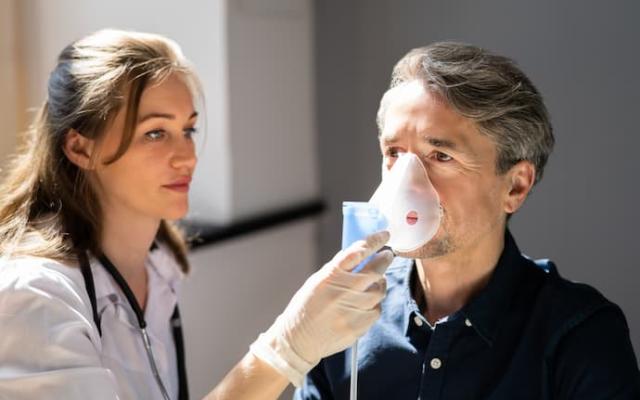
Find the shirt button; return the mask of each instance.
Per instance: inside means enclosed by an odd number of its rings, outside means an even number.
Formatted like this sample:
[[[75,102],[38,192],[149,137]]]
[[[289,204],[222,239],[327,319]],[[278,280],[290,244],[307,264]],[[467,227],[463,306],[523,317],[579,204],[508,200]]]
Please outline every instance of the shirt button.
[[[422,319],[418,316],[416,315],[414,318],[414,323],[419,327],[420,327],[424,324],[423,323]]]
[[[431,368],[435,370],[439,369],[442,365],[442,361],[438,358],[433,358],[430,362],[430,364]]]
[[[467,327],[471,327],[472,325],[471,321],[467,318],[466,320],[465,318],[465,324]]]

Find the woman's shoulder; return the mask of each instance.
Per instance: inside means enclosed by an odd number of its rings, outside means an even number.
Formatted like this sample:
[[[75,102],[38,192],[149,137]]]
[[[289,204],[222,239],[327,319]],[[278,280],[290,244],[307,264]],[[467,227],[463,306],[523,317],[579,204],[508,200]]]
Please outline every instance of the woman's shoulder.
[[[55,303],[62,303],[84,314],[88,310],[87,305],[88,299],[82,275],[79,268],[73,264],[45,258],[27,256],[18,258],[0,259],[0,298],[4,298],[4,305],[12,304],[17,307],[38,303],[46,304]]]
[[[50,282],[57,284],[76,284],[82,281],[82,275],[78,267],[73,264],[47,258],[28,256],[23,256],[14,258],[0,258],[0,291],[10,286],[20,286]]]
[[[0,338],[0,358],[7,369],[4,385],[18,385],[20,381],[33,389],[43,382],[53,385],[51,391],[66,379],[90,379],[94,382],[106,382],[111,378],[102,371],[100,356],[102,349],[101,339],[93,321],[91,307],[78,268],[52,259],[31,257],[0,260],[0,324],[2,331]],[[35,382],[30,387],[28,382]]]
[[[0,320],[8,326],[10,321],[21,326],[42,317],[51,324],[68,324],[73,321],[79,323],[89,331],[93,331],[92,326],[93,322],[91,305],[80,269],[71,263],[67,263],[47,258],[33,257],[29,256],[9,259],[0,259],[0,302],[2,309]],[[22,318],[13,318],[20,314]]]

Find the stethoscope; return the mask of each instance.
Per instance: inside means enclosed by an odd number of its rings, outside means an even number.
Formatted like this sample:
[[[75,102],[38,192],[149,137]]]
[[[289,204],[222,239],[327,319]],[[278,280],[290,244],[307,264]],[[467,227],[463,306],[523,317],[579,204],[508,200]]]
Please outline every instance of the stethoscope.
[[[144,318],[144,314],[135,297],[130,287],[114,265],[107,257],[103,254],[97,257],[101,264],[111,276],[122,291],[136,316],[140,333],[150,365],[153,374],[164,400],[171,400],[171,399],[161,378],[155,360],[147,331],[147,325]],[[184,354],[184,347],[179,309],[177,303],[171,318],[171,323],[176,350],[179,384],[179,400],[184,400],[188,399],[188,392]],[[94,282],[89,262],[85,252],[78,252],[81,270],[90,299],[95,322],[101,337],[102,335],[100,317],[97,311],[97,307]],[[151,249],[152,252],[156,247],[154,242],[154,246]]]

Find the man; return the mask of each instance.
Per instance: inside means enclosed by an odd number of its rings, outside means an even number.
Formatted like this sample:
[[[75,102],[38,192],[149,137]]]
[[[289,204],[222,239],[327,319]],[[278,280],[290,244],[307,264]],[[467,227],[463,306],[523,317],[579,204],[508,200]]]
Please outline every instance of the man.
[[[381,101],[378,120],[384,168],[390,169],[399,153],[412,152],[421,159],[440,198],[443,216],[437,235],[419,250],[399,255],[387,271],[388,289],[380,320],[359,342],[359,399],[640,399],[640,375],[622,310],[591,287],[562,279],[551,261],[532,261],[521,254],[507,227],[508,218],[521,207],[534,184],[540,180],[554,140],[546,109],[539,92],[511,60],[472,46],[456,43],[439,43],[410,51],[394,68],[391,85]],[[349,399],[350,350],[325,358],[307,377],[304,385],[296,393],[296,399]]]

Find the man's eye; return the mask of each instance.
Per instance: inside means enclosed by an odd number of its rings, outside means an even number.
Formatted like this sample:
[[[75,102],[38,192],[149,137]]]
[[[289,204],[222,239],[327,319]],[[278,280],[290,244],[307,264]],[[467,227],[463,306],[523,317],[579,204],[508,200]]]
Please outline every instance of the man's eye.
[[[385,155],[390,158],[394,158],[398,157],[398,150],[394,148],[390,148],[385,151]]]
[[[444,153],[440,152],[436,152],[435,155],[436,160],[440,162],[447,162],[452,160],[452,157]]]
[[[145,138],[151,141],[155,141],[159,140],[163,138],[165,134],[164,130],[159,129],[157,130],[150,131],[146,133],[145,134]]]

